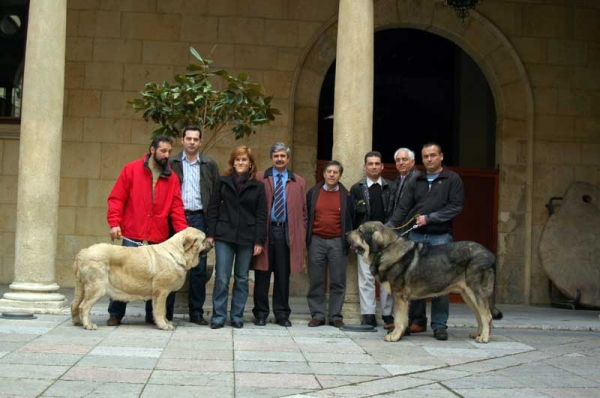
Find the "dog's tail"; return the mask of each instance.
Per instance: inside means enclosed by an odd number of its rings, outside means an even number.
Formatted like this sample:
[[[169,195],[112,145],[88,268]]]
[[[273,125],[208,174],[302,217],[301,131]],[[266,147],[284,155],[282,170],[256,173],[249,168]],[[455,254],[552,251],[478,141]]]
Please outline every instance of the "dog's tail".
[[[73,265],[75,276],[75,286],[74,297],[73,301],[71,305],[71,315],[73,324],[76,325],[80,324],[79,307],[83,300],[84,294],[84,288],[83,284],[81,280],[79,269],[80,261],[79,255],[77,255]]]

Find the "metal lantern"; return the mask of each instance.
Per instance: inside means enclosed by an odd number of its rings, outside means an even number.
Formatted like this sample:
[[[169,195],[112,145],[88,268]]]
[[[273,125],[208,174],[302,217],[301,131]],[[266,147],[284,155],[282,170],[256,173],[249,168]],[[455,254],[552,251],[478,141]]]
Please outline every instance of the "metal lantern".
[[[457,16],[463,20],[464,23],[465,18],[469,16],[469,10],[474,9],[481,0],[444,0],[444,4],[451,7],[455,9]]]

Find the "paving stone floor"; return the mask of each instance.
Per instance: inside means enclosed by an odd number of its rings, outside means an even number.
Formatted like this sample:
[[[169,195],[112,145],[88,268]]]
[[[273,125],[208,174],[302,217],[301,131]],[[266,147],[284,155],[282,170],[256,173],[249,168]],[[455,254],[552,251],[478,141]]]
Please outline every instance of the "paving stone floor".
[[[299,309],[289,329],[270,323],[264,327],[253,326],[249,312],[243,329],[224,328],[217,330],[188,323],[185,317],[176,316],[177,329],[171,332],[162,331],[144,323],[140,305],[130,305],[128,316],[119,327],[106,327],[106,303],[100,303],[94,308],[93,319],[100,326],[95,332],[72,326],[68,315],[37,315],[35,320],[0,319],[0,397],[238,397],[512,397],[600,397],[600,321],[597,311],[574,311],[546,307],[500,306],[506,317],[496,323],[490,344],[478,344],[467,337],[474,329],[474,318],[464,305],[451,304],[448,341],[435,341],[430,331],[406,337],[396,344],[383,342],[384,331],[380,326],[376,332],[345,332],[329,326],[307,328],[308,317]]]

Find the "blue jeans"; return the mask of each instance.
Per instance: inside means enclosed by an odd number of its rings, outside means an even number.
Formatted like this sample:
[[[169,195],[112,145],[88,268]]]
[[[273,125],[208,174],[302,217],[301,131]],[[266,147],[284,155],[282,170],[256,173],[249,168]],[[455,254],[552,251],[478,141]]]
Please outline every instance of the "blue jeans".
[[[250,265],[253,253],[253,245],[242,245],[216,240],[215,245],[216,264],[215,267],[215,278],[213,294],[213,314],[211,320],[211,324],[224,324],[227,317],[227,310],[229,290],[229,284],[233,267],[234,277],[234,284],[231,302],[230,317],[232,322],[243,322],[243,315],[245,306],[249,293],[248,280]]]
[[[114,317],[120,320],[123,318],[126,312],[127,302],[124,302],[110,299],[108,310],[110,317]],[[171,292],[167,297],[166,306],[166,317],[170,322],[173,318],[175,298],[175,292]],[[147,300],[145,304],[146,320],[153,320],[153,315],[152,300]],[[123,239],[122,246],[129,247],[138,247],[137,243]]]
[[[446,328],[447,321],[449,316],[449,300],[447,295],[432,298],[431,311],[431,328],[435,330],[437,328]],[[425,327],[427,323],[426,308],[426,299],[412,300],[410,304],[409,317],[409,324],[416,324]],[[411,232],[408,238],[414,242],[421,242],[433,245],[439,245],[451,242],[453,239],[451,234],[446,234],[430,235]]]
[[[189,281],[189,300],[188,304],[190,317],[195,316],[202,316],[204,312],[203,307],[206,296],[206,283],[207,271],[206,267],[207,259],[206,255],[200,257],[199,265],[190,270]],[[187,220],[189,226],[196,228],[206,233],[205,220],[204,215],[201,211],[197,213],[192,213],[186,216]]]

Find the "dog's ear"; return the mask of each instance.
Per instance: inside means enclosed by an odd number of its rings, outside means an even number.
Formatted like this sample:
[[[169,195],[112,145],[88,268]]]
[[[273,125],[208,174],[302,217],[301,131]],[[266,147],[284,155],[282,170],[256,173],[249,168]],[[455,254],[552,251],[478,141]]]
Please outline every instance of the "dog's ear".
[[[375,231],[372,235],[370,240],[369,249],[371,253],[375,253],[378,252],[380,243],[381,242],[383,237],[380,231]]]
[[[197,238],[197,237],[192,236],[188,235],[184,237],[183,247],[185,252],[189,251],[194,246],[198,239]]]

